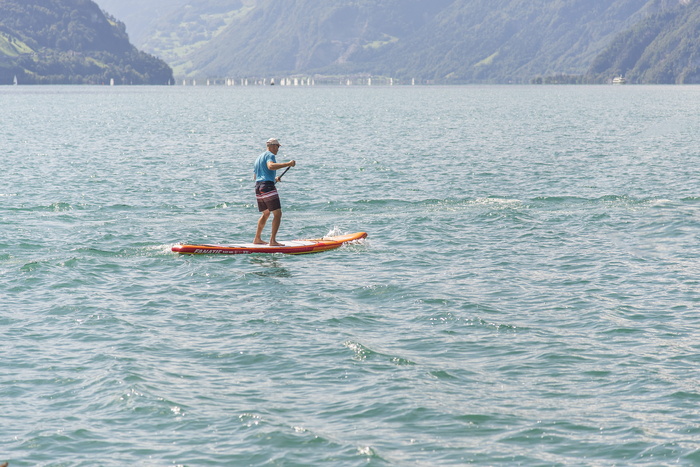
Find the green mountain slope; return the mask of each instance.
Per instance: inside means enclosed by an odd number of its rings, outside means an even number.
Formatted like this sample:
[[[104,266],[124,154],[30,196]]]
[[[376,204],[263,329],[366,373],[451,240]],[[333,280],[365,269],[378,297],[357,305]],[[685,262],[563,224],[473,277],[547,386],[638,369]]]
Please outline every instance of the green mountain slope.
[[[267,77],[310,74],[345,75],[364,74],[452,83],[481,82],[504,83],[528,83],[538,76],[569,75],[579,82],[605,82],[618,73],[629,72],[639,82],[690,82],[692,65],[679,62],[691,60],[700,19],[692,13],[698,9],[697,0],[323,0],[161,0],[112,0],[100,0],[107,10],[114,7],[124,14],[152,18],[148,23],[134,22],[144,49],[163,57],[174,67],[176,74],[191,77]],[[632,65],[620,68],[621,54],[637,56]],[[670,58],[674,64],[660,64]]]
[[[525,2],[521,0],[497,1],[482,0],[454,4],[417,35],[401,44],[387,58],[388,63],[398,64],[400,56],[409,57],[403,68],[405,74],[417,73],[421,76],[437,79],[450,78],[454,80],[472,82],[527,82],[535,75],[566,74],[579,74],[585,72],[590,62],[608,41],[621,30],[644,16],[648,8],[647,0],[533,0]],[[431,43],[433,49],[416,49],[422,43]],[[434,53],[444,44],[450,44],[442,53]],[[410,54],[409,50],[418,50],[417,54]],[[501,8],[493,8],[497,2]]]
[[[89,0],[0,0],[0,84],[9,84],[17,77],[19,82],[25,84],[65,84],[104,83],[114,79],[116,83],[151,84],[165,84],[173,79],[172,70],[165,62],[138,50],[130,43],[123,24],[105,15],[95,3]]]
[[[700,84],[700,3],[686,1],[653,15],[616,37],[605,51],[594,60],[589,71],[590,80],[602,82],[614,75],[624,75],[629,82],[659,84]]]
[[[183,72],[222,75],[293,73],[358,73],[381,74],[407,79],[414,78],[453,82],[528,82],[535,74],[585,73],[591,61],[616,34],[643,18],[649,10],[649,0],[431,0],[399,0],[329,1],[322,3],[310,0],[258,0],[252,9],[232,22],[226,29],[187,57],[191,66]]]
[[[103,8],[125,22],[130,35],[139,47],[164,59],[174,68],[177,74],[182,75],[192,74],[189,56],[203,48],[229,25],[232,20],[256,5],[257,0],[97,0]]]
[[[253,4],[244,4],[228,26],[205,45],[187,56],[191,64],[189,71],[213,75],[297,73],[323,72],[327,73],[370,72],[374,67],[372,59],[411,35],[444,8],[452,0],[395,0],[346,2],[334,1],[299,0],[292,2],[277,0],[260,0]]]

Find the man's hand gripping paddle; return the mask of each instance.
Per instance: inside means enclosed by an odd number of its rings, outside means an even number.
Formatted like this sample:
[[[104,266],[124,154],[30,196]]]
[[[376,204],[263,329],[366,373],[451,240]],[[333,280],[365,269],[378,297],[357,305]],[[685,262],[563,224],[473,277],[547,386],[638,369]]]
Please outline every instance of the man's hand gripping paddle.
[[[277,182],[281,181],[281,179],[287,172],[291,167],[292,166],[288,167],[287,167],[281,175],[277,177]]]

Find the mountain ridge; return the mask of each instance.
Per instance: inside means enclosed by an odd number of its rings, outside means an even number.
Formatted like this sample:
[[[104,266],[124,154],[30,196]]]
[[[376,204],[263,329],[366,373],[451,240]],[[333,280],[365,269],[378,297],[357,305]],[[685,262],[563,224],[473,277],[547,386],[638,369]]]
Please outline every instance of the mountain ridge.
[[[330,0],[321,3],[309,0],[172,0],[170,6],[161,0],[141,0],[143,15],[151,17],[156,8],[160,13],[138,35],[145,50],[163,56],[181,77],[271,77],[283,75],[387,75],[403,82],[414,79],[425,82],[456,83],[529,83],[543,77],[568,76],[572,82],[600,83],[620,74],[630,73],[630,82],[695,82],[696,75],[691,66],[680,62],[691,60],[700,47],[700,41],[682,40],[681,33],[693,38],[694,27],[700,27],[700,3],[696,0]],[[631,67],[621,67],[616,52],[640,46],[629,41],[646,36],[645,51],[634,51],[639,60]],[[668,72],[653,71],[666,56],[676,57]],[[119,8],[119,2],[135,2],[131,0],[100,0],[107,10]],[[674,31],[673,24],[682,24],[682,32]]]

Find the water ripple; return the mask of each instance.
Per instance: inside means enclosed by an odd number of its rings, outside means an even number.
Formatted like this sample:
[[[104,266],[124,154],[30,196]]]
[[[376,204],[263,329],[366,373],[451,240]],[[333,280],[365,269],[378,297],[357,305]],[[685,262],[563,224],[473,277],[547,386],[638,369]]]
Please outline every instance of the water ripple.
[[[689,87],[477,87],[370,89],[147,88],[33,87],[14,95],[0,89],[8,114],[4,155],[7,166],[0,210],[0,365],[4,378],[0,393],[6,420],[0,433],[9,465],[469,465],[655,465],[699,463],[697,359],[700,207],[695,164],[696,89]],[[169,250],[180,241],[228,242],[250,240],[258,217],[250,181],[250,163],[270,131],[287,142],[280,157],[300,162],[279,187],[285,212],[279,238],[311,237],[334,232],[369,231],[368,240],[323,254],[303,256],[182,257]],[[342,135],[342,147],[329,140],[328,135]],[[267,118],[272,106],[280,118]]]

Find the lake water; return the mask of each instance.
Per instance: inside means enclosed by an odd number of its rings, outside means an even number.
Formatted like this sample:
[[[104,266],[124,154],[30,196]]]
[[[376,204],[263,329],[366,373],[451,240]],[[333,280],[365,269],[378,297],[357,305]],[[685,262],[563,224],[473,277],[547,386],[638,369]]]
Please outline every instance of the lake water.
[[[700,465],[700,87],[631,86],[297,87],[16,87],[0,88],[0,342],[0,460],[16,466],[270,466],[639,465]],[[337,233],[368,231],[367,240],[317,255],[179,256],[169,250],[178,242],[251,242],[258,216],[253,194],[252,163],[271,136],[283,142],[278,160],[298,160],[279,186],[284,212],[279,241]]]

